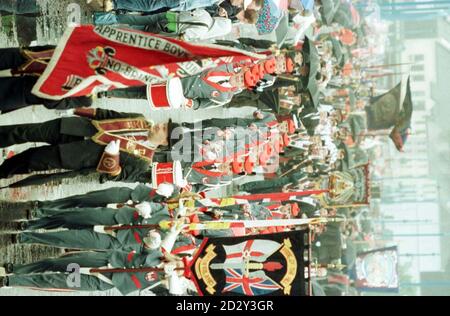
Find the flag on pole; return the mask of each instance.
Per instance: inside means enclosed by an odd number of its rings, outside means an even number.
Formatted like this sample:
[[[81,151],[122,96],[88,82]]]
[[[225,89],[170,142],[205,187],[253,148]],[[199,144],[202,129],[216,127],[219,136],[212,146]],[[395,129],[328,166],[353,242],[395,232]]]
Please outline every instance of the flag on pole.
[[[386,93],[376,97],[371,100],[371,105],[366,108],[367,121],[369,130],[376,130],[389,129],[402,122],[410,122],[412,115],[412,106],[410,80],[403,80],[394,88]]]
[[[43,98],[57,100],[68,97],[88,95],[112,89],[161,83],[172,77],[185,77],[195,75],[206,69],[213,68],[223,64],[234,63],[260,59],[265,56],[233,48],[215,45],[203,44],[196,45],[175,39],[140,31],[104,25],[100,26],[83,25],[68,28],[57,46],[49,64],[33,89],[34,94]]]
[[[306,265],[304,255],[307,230],[283,233],[242,237],[205,239],[199,249],[190,265],[191,279],[196,285],[198,292],[201,296],[306,296],[305,269]]]
[[[399,288],[398,259],[398,250],[396,246],[388,248],[378,249],[358,254],[356,262],[356,276],[355,285],[358,289],[366,291],[398,292]]]

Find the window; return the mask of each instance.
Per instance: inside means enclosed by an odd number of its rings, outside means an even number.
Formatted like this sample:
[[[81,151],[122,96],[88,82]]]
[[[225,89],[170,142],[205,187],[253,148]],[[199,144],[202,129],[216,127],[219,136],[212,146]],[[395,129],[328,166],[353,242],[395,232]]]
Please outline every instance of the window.
[[[425,81],[425,76],[423,75],[414,75],[413,77],[412,75],[412,80],[417,82],[421,82]]]
[[[411,94],[413,94],[413,97],[423,97],[425,96],[425,92],[423,91],[415,91]]]
[[[418,111],[424,111],[426,108],[426,102],[423,100],[418,100],[420,101],[415,101],[414,104],[414,109]]]
[[[415,64],[417,65],[413,65],[411,68],[411,71],[414,72],[419,72],[424,71],[424,65],[422,64]]]
[[[424,55],[414,55],[414,61],[416,62],[420,62],[424,61]]]

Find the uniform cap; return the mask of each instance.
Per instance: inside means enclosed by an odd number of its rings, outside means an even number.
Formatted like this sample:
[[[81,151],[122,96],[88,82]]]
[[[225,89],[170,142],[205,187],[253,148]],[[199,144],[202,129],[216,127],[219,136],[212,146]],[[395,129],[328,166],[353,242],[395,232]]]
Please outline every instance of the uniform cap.
[[[284,147],[286,147],[290,145],[290,142],[291,140],[288,134],[284,133],[286,134],[283,134],[282,138]]]
[[[244,165],[244,169],[247,174],[252,174],[254,170],[254,161],[253,163],[250,157],[246,157],[245,160]]]
[[[276,71],[276,59],[274,58],[270,58],[270,59],[264,62],[265,73],[266,72],[268,74],[274,74]]]
[[[286,69],[287,73],[293,73],[295,69],[294,63],[292,59],[290,57],[286,57]]]
[[[247,88],[251,88],[255,87],[258,81],[258,80],[250,70],[248,71],[246,71],[244,75],[244,79],[245,85]]]
[[[295,217],[297,217],[300,212],[300,208],[297,203],[292,203],[291,206],[291,214]]]
[[[289,119],[287,120],[288,128],[288,133],[290,134],[294,134],[297,129],[296,125],[293,119]]]
[[[243,164],[239,162],[236,160],[235,159],[232,163],[232,170],[234,174],[239,174],[243,172]]]

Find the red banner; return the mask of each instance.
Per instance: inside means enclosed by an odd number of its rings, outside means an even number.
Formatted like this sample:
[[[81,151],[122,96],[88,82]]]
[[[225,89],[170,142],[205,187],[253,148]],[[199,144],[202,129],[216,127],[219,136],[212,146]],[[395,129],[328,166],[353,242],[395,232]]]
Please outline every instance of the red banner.
[[[57,100],[72,96],[81,96],[117,88],[125,88],[131,86],[139,86],[164,82],[171,76],[181,78],[197,74],[204,70],[224,64],[246,62],[263,58],[264,56],[233,48],[207,44],[193,44],[174,39],[135,30],[106,26],[92,26],[88,25],[68,28],[56,49],[51,61],[33,89],[33,93],[40,97]]]

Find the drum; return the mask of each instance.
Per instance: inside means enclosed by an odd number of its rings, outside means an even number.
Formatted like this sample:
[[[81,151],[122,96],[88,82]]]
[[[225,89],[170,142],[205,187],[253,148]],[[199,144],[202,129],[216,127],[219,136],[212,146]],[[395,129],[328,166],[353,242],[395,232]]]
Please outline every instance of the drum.
[[[164,183],[168,183],[173,184],[179,187],[184,187],[185,183],[183,176],[183,172],[180,161],[174,161],[176,162],[160,163],[153,163],[152,168],[152,187],[156,189],[160,184]]]
[[[181,81],[179,78],[173,78],[162,84],[150,85],[147,88],[147,98],[150,105],[152,109],[176,109],[180,108],[185,104],[186,100],[183,94],[183,89]]]

